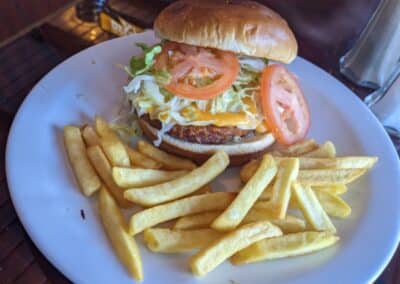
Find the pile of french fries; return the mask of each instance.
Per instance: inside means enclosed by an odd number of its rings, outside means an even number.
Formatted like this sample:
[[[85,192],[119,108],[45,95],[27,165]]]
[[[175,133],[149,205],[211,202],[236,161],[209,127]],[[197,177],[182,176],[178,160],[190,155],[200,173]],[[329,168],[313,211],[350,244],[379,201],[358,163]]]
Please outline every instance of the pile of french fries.
[[[241,168],[240,175],[243,185],[237,192],[213,192],[209,184],[229,166],[229,156],[224,152],[218,151],[203,164],[198,166],[191,161],[166,153],[144,141],[138,141],[136,150],[125,144],[103,119],[96,117],[94,127],[86,125],[82,127],[68,126],[64,127],[64,141],[71,165],[83,195],[90,196],[99,190],[98,199],[100,217],[106,233],[116,253],[131,275],[137,280],[143,280],[142,260],[134,237],[142,232],[145,244],[151,251],[159,253],[179,253],[194,252],[189,261],[190,270],[196,275],[205,275],[227,259],[234,265],[306,254],[332,246],[339,240],[331,218],[348,218],[352,209],[340,196],[348,190],[347,185],[367,172],[377,161],[376,157],[359,156],[337,157],[334,144],[329,141],[319,146],[314,140],[307,140],[284,149],[265,154],[257,160],[252,160]],[[135,210],[128,223],[121,214],[120,208],[132,208],[139,206],[141,210]],[[173,225],[159,227],[162,223],[174,221]]]

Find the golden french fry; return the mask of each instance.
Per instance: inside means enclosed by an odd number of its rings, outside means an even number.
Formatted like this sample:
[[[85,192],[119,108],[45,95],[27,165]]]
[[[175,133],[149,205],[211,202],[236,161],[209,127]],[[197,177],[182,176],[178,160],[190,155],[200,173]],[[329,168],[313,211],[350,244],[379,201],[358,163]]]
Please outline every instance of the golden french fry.
[[[126,145],[125,146],[126,150],[130,159],[132,165],[134,166],[141,167],[147,169],[159,169],[162,167],[162,163],[157,162],[143,154],[138,151],[137,151]]]
[[[314,230],[321,231],[328,231],[334,233],[336,232],[336,229],[331,221],[329,217],[322,207],[315,194],[313,190],[309,187],[304,187],[296,181],[293,185],[293,194],[298,205],[302,213],[307,221]]]
[[[139,151],[149,157],[158,162],[162,164],[163,168],[170,170],[181,170],[179,169],[188,170],[192,170],[196,168],[196,165],[192,161],[169,154],[155,147],[151,144],[147,142],[143,141],[139,141],[137,145]]]
[[[323,186],[314,186],[312,187],[314,191],[315,190],[322,191],[330,193],[337,195],[343,194],[343,193],[347,192],[348,188],[346,185],[342,184],[335,184],[337,185]]]
[[[299,171],[298,180],[302,183],[307,185],[318,186],[342,186],[347,183],[351,182],[361,176],[366,172],[368,168],[325,168],[323,169],[302,169]],[[240,173],[240,177],[243,182],[247,182],[254,174],[259,164],[259,160],[252,160],[241,169]],[[274,158],[279,162],[285,158]],[[341,190],[345,191],[345,188],[336,188],[336,190]],[[303,158],[299,157],[300,161]]]
[[[149,169],[131,168],[119,167],[113,167],[112,171],[112,175],[115,182],[119,186],[124,188],[135,187],[141,187],[154,185],[169,181],[184,175],[188,172],[184,170],[172,171],[159,170]]]
[[[328,215],[329,215],[333,217],[343,218],[347,218],[351,213],[351,207],[342,199],[336,195],[331,193],[326,192],[317,190],[313,190],[318,199],[322,207]]]
[[[82,138],[80,129],[78,127],[70,126],[66,126],[64,129],[64,141],[70,163],[74,172],[76,178],[80,186],[81,190],[84,195],[89,196],[98,190],[101,186],[101,182],[95,170],[92,166],[87,157],[86,152],[85,145]]]
[[[151,228],[144,231],[144,240],[149,249],[155,252],[168,253],[175,253],[193,251],[191,250],[202,248],[208,245],[213,241],[223,236],[223,234],[214,230],[210,229],[184,230],[174,229],[155,228]]]
[[[253,206],[251,210],[260,210],[264,212],[264,214],[267,214],[267,216],[273,216],[275,214],[270,202],[268,201],[257,201]]]
[[[248,182],[238,194],[234,200],[222,214],[215,219],[211,225],[211,228],[222,231],[232,230],[239,225],[247,213],[263,191],[272,180],[277,172],[277,168],[274,160],[271,155],[264,155],[260,165],[256,172]]]
[[[235,265],[255,262],[265,260],[281,258],[302,255],[317,251],[333,245],[339,240],[339,237],[327,232],[313,232],[303,232],[292,234],[284,235],[276,237],[263,239],[247,247],[233,255],[230,260]]]
[[[195,229],[208,228],[209,226],[215,219],[217,217],[223,212],[220,211],[212,211],[208,212],[205,212],[191,215],[182,217],[178,219],[174,225],[175,230],[176,229]]]
[[[128,153],[123,143],[115,132],[112,130],[107,122],[98,116],[95,116],[95,125],[96,131],[100,137],[100,144],[105,154],[112,166],[130,167],[130,161]]]
[[[259,197],[258,200],[265,201],[269,201],[271,199],[273,192],[273,184],[271,184],[265,189],[264,190]]]
[[[274,157],[282,157],[286,156],[282,153],[276,150],[272,151],[267,153],[271,155]]]
[[[100,139],[95,131],[91,126],[87,125],[82,129],[82,135],[84,140],[87,147],[92,146],[99,145],[100,143]]]
[[[151,206],[173,200],[190,194],[194,192],[211,181],[217,176],[224,171],[224,170],[229,164],[229,157],[224,151],[218,151],[201,166],[182,176],[170,181],[157,185],[152,186],[128,189],[124,193],[125,198],[133,202],[146,206]]]
[[[347,172],[352,172],[352,169],[368,169],[372,167],[376,162],[378,158],[377,157],[361,156],[346,156],[348,157],[326,158],[319,158],[299,157],[300,166],[300,170],[308,170],[312,169],[316,170],[331,169],[338,169],[336,170],[345,169],[350,171],[342,171],[342,173]],[[258,160],[252,160],[243,166],[240,172],[240,177],[243,182],[247,182],[255,172],[259,165],[260,161]],[[281,160],[285,159],[285,157],[274,157],[278,165]],[[337,190],[345,190],[343,187],[341,188],[337,188]]]
[[[261,221],[244,225],[233,231],[216,240],[193,256],[191,258],[189,262],[192,272],[196,275],[203,275],[208,273],[225,260],[240,250],[262,239],[278,236],[282,234],[281,230],[279,228],[267,221]]]
[[[100,137],[101,138],[109,137],[119,140],[119,138],[117,134],[113,131],[109,125],[105,120],[98,116],[95,116],[95,128],[97,133]]]
[[[103,181],[110,191],[113,196],[116,200],[119,206],[124,207],[128,207],[134,205],[127,200],[123,198],[123,189],[119,187],[115,183],[112,177],[112,168],[105,155],[100,147],[101,146],[92,146],[87,149],[87,154],[91,163]]]
[[[292,145],[285,149],[280,150],[279,152],[281,152],[284,156],[288,156],[292,157],[302,155],[312,151],[318,148],[318,144],[316,143],[314,139],[309,139],[302,141]]]
[[[270,201],[270,203],[274,213],[272,217],[279,219],[283,219],[285,218],[289,203],[291,194],[291,188],[292,184],[296,179],[299,172],[299,160],[296,158],[287,158],[280,161],[279,168],[273,187],[272,195]]]
[[[187,196],[189,196],[198,195],[207,193],[211,193],[212,192],[212,188],[211,188],[210,184],[207,184],[205,185],[191,194]]]
[[[129,167],[130,163],[129,156],[124,146],[119,139],[117,139],[110,137],[103,137],[105,138],[101,138],[100,143],[101,146],[112,166]]]
[[[310,152],[306,153],[300,156],[306,157],[319,158],[332,158],[336,156],[336,149],[334,145],[331,141],[327,141],[316,149]]]
[[[247,214],[241,223],[241,225],[246,224],[253,222],[260,221],[269,221],[273,224],[277,226],[285,233],[292,233],[306,230],[305,229],[305,224],[304,220],[303,220],[291,215],[286,215],[285,219],[274,219],[270,211],[260,209],[252,208]],[[184,230],[193,229],[208,228],[211,223],[221,214],[221,211],[211,211],[182,217],[178,219],[174,226],[175,229],[186,229]]]
[[[304,231],[306,227],[304,220],[288,214],[286,216],[284,219],[278,219],[274,218],[273,214],[268,210],[261,210],[252,208],[243,220],[241,224],[245,224],[257,221],[269,221],[273,224],[277,226],[281,229],[283,233],[293,233],[297,232]]]
[[[164,222],[183,216],[207,211],[220,210],[224,209],[231,203],[235,196],[235,193],[221,192],[216,192],[188,197],[168,203],[149,208],[132,215],[130,219],[130,227],[129,231],[131,235],[139,233],[145,229]]]
[[[319,158],[299,157],[300,169],[355,169],[370,168],[377,162],[377,157],[359,156],[345,156],[347,157],[325,158]],[[277,162],[285,158],[278,157],[274,157]]]
[[[319,170],[300,170],[297,179],[301,184],[309,186],[329,186],[334,185],[347,184],[353,181],[361,176],[366,173],[366,169],[323,169]]]
[[[251,160],[242,167],[240,171],[240,177],[242,181],[243,182],[245,183],[249,181],[250,179],[254,174],[257,170],[259,166],[261,161],[259,160],[254,160]]]
[[[106,121],[96,115],[95,121],[95,125],[96,131],[100,137],[118,141],[123,144],[128,155],[130,162],[135,166],[151,169],[157,169],[161,168],[161,164],[151,159],[145,155],[133,149],[128,145],[122,141],[119,137]]]
[[[106,188],[103,187],[100,191],[99,198],[99,209],[100,215],[104,229],[116,253],[122,262],[134,278],[139,281],[143,280],[143,272],[140,252],[137,246],[134,238],[127,233],[127,226],[123,217],[118,207]]]
[[[300,206],[297,201],[296,197],[292,194],[289,202],[289,208],[292,209],[300,209]]]

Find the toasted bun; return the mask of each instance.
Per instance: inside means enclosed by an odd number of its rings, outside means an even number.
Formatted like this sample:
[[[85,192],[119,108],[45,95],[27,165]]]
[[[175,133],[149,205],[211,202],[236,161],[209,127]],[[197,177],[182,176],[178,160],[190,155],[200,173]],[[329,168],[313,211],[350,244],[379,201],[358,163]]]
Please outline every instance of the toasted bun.
[[[207,160],[216,150],[223,150],[230,156],[230,165],[233,166],[241,165],[254,158],[258,157],[265,152],[269,146],[273,144],[275,140],[272,134],[265,134],[249,140],[231,144],[216,145],[192,143],[181,140],[168,135],[163,135],[163,141],[160,146],[160,148],[170,153],[180,156],[188,158],[199,164]],[[147,122],[141,118],[139,118],[139,123],[145,135],[152,141],[157,139],[157,129],[153,127]]]
[[[290,63],[297,56],[297,42],[286,21],[275,12],[265,6],[252,1],[203,0],[183,0],[175,2],[162,11],[156,19],[154,25],[154,30],[159,37],[172,41],[199,46],[216,48],[250,56],[261,57],[286,63]]]

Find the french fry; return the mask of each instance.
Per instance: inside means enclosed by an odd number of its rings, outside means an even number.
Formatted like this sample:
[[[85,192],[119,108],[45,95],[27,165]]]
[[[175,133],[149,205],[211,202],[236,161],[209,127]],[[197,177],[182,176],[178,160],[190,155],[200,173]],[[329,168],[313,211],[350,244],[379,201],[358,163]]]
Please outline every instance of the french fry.
[[[86,152],[85,145],[82,138],[80,129],[78,127],[70,126],[66,126],[64,129],[64,141],[70,163],[72,167],[73,171],[81,189],[82,193],[87,196],[91,195],[98,190],[101,186],[101,182],[95,170],[92,166],[87,157]]]
[[[347,184],[353,181],[361,176],[366,173],[366,169],[323,169],[319,170],[300,170],[297,179],[301,184],[309,186],[329,186],[343,184]]]
[[[275,225],[279,227],[285,234],[289,233],[293,233],[305,231],[307,229],[306,222],[302,219],[299,218],[292,215],[286,214],[286,217],[283,219],[276,219],[276,211],[269,202],[262,201],[258,201],[246,217],[243,223],[247,223],[247,220],[251,221],[260,220],[267,220],[271,222]],[[293,196],[293,194],[289,202],[288,209],[299,209],[299,205]]]
[[[187,215],[208,211],[219,210],[223,210],[231,203],[235,196],[235,193],[221,192],[216,192],[188,197],[168,203],[149,208],[139,212],[131,216],[130,221],[129,233],[132,235],[139,233],[148,228],[163,222]]]
[[[149,169],[132,168],[118,167],[113,167],[112,171],[112,175],[114,180],[117,185],[124,188],[135,187],[139,187],[150,186],[166,182],[187,174],[187,171],[183,170],[173,171],[169,171]]]
[[[112,197],[107,191],[107,189],[103,187],[100,191],[99,198],[99,209],[100,215],[104,229],[116,253],[121,261],[136,280],[141,281],[143,280],[143,272],[140,252],[137,246],[134,238],[127,233],[127,226],[123,217],[120,211]]]
[[[309,139],[302,141],[292,145],[285,149],[280,150],[279,152],[281,152],[284,156],[288,156],[292,157],[302,155],[317,149],[318,148],[318,144],[316,143],[314,139]]]
[[[196,214],[185,216],[178,219],[174,225],[174,229],[195,229],[208,228],[211,223],[223,212],[221,211],[212,211],[208,212],[204,212]]]
[[[116,140],[119,140],[119,138],[117,134],[111,129],[109,125],[105,120],[98,116],[96,116],[95,119],[95,129],[100,138],[104,138],[107,137],[112,138]]]
[[[243,220],[241,224],[245,224],[258,221],[269,221],[273,224],[277,226],[281,229],[283,233],[293,233],[303,231],[307,228],[304,220],[288,214],[286,216],[284,219],[278,219],[274,218],[273,214],[268,210],[261,210],[253,208],[249,212]]]
[[[100,146],[92,146],[87,149],[87,154],[91,163],[100,177],[108,188],[116,201],[117,201],[118,205],[122,207],[128,207],[134,205],[127,200],[123,198],[123,189],[117,186],[114,181],[112,177],[112,168]]]
[[[187,174],[170,181],[158,185],[129,189],[124,192],[124,197],[129,200],[144,206],[151,206],[173,200],[190,194],[194,192],[211,181],[222,172],[229,164],[229,157],[224,151],[218,151],[201,166],[193,170]]]
[[[253,222],[260,221],[269,221],[273,224],[277,226],[285,233],[291,233],[303,231],[305,230],[305,223],[303,220],[291,215],[286,215],[285,219],[274,219],[270,211],[261,209],[252,208],[247,214],[241,223],[241,225],[246,224]],[[221,214],[221,211],[211,211],[182,217],[178,219],[174,226],[175,229],[182,229],[186,230],[191,229],[195,229],[208,228],[211,223]]]
[[[201,195],[200,194],[210,193],[212,192],[212,188],[211,188],[210,184],[207,184],[203,186],[202,187],[191,194],[187,196]]]
[[[112,130],[107,122],[98,116],[95,116],[95,125],[96,131],[100,137],[100,144],[105,154],[112,166],[130,167],[130,161],[128,153],[123,143],[119,138],[117,134]]]
[[[292,184],[296,179],[299,172],[299,160],[296,158],[288,158],[280,161],[280,166],[273,187],[272,194],[271,198],[269,202],[270,203],[274,213],[271,217],[278,219],[283,219],[285,218],[289,203],[291,194],[291,188]]]
[[[86,125],[82,130],[82,135],[85,143],[87,147],[92,146],[99,145],[100,143],[100,138],[92,127],[88,125]]]
[[[271,184],[265,189],[264,190],[259,197],[258,200],[265,201],[269,201],[271,199],[273,191],[273,184]]]
[[[359,156],[345,156],[347,157],[325,158],[319,158],[299,157],[300,169],[357,169],[355,168],[362,169],[367,169],[372,167],[377,161],[377,157]],[[278,157],[274,157],[277,162],[285,158]]]
[[[254,159],[252,160],[251,160],[242,167],[240,171],[240,175],[241,181],[245,183],[249,181],[250,179],[254,174],[257,170],[261,162],[262,161]]]
[[[134,166],[141,167],[147,169],[159,169],[163,166],[162,165],[161,163],[157,162],[143,154],[133,149],[127,145],[125,145],[125,147],[132,165]]]
[[[248,182],[238,194],[234,200],[224,212],[213,221],[211,228],[222,231],[232,230],[239,225],[259,196],[272,180],[277,172],[277,168],[274,160],[271,155],[265,154],[259,167],[256,172]]]
[[[105,120],[98,116],[96,116],[94,122],[95,120],[95,126],[97,134],[100,136],[100,143],[102,150],[103,148],[104,153],[110,162],[112,166],[128,167],[130,166],[130,162],[128,153],[123,143],[116,133],[111,128],[109,124]]]
[[[339,240],[339,237],[327,232],[313,232],[303,232],[279,236],[278,237],[268,238],[258,241],[238,252],[230,258],[231,262],[236,265],[249,263],[273,259],[302,255],[318,251],[333,245]]]
[[[129,167],[130,165],[130,161],[129,156],[124,146],[119,139],[116,139],[112,137],[103,137],[105,138],[101,138],[100,143],[101,146],[112,166]]]
[[[300,164],[300,170],[321,169],[349,169],[347,170],[356,169],[368,169],[372,167],[377,161],[377,157],[359,156],[361,157],[351,156],[346,157],[330,158],[318,158],[298,157]],[[247,182],[255,172],[261,162],[258,160],[252,160],[244,165],[240,171],[240,177],[243,182]],[[285,159],[285,157],[273,157],[279,165],[280,161]]]
[[[193,256],[191,258],[189,262],[192,272],[196,275],[203,275],[208,273],[225,260],[227,259],[238,251],[262,239],[278,236],[282,234],[280,229],[267,221],[261,221],[244,225],[216,240]]]
[[[343,193],[347,192],[348,188],[346,185],[342,184],[335,184],[337,185],[323,186],[312,186],[313,190],[316,190],[331,193],[337,195],[343,194]]]
[[[155,252],[168,253],[175,253],[186,252],[202,248],[208,245],[213,241],[223,236],[223,234],[214,230],[210,229],[184,230],[174,229],[154,228],[144,230],[144,240],[149,249]]]
[[[331,141],[327,141],[316,149],[310,152],[306,153],[300,156],[306,157],[319,158],[332,158],[336,156],[336,149],[334,145]]]
[[[334,194],[322,191],[317,190],[313,190],[318,199],[321,205],[325,211],[329,216],[340,218],[347,218],[351,213],[351,207],[342,199],[338,196]]]
[[[304,187],[298,183],[296,181],[293,185],[293,194],[297,203],[305,218],[312,228],[317,231],[328,231],[334,233],[336,232],[336,229],[331,221],[329,217],[322,207],[315,194],[313,190],[309,187]]]
[[[275,211],[273,207],[272,209],[271,203],[268,201],[257,201],[253,206],[251,210],[260,210],[264,212],[267,216],[272,216],[276,213],[273,212]]]
[[[145,155],[162,164],[163,168],[170,170],[192,170],[196,168],[196,165],[192,161],[169,154],[155,147],[151,144],[144,141],[139,141],[137,145],[140,152]]]

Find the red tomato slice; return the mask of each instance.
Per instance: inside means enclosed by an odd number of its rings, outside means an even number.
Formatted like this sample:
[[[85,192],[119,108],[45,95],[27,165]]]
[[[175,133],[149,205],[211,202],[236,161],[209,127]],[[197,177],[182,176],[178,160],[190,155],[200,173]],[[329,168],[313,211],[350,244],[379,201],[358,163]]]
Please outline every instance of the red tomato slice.
[[[305,138],[310,126],[310,117],[308,107],[306,101],[295,77],[282,65],[274,64],[266,67],[263,71],[261,78],[261,98],[262,108],[268,127],[272,131],[278,142],[287,145],[295,143]]]
[[[171,75],[171,83],[164,87],[173,94],[181,97],[193,99],[210,99],[219,95],[229,88],[235,80],[239,72],[239,63],[237,58],[234,54],[230,52],[169,42],[163,45],[162,51],[156,58],[155,68],[158,70],[166,69]],[[203,85],[197,85],[195,80],[201,80],[208,77],[210,83]]]

